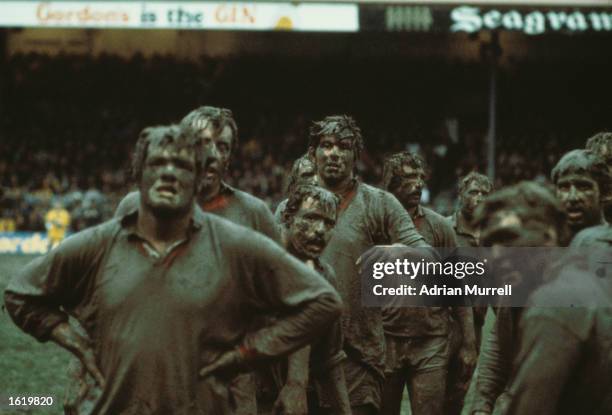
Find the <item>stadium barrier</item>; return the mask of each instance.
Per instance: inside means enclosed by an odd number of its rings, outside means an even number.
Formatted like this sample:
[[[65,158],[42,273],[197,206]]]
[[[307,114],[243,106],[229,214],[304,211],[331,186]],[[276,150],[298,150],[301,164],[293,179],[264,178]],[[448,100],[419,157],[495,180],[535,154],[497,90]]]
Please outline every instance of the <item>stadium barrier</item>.
[[[2,232],[0,235],[0,254],[21,254],[25,255],[36,254],[45,254],[48,250],[48,241],[46,233],[38,232]]]

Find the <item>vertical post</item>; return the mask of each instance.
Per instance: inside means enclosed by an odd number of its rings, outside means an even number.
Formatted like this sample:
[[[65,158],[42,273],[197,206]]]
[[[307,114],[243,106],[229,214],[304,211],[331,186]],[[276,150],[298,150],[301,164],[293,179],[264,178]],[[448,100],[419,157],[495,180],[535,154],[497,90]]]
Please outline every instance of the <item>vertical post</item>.
[[[490,80],[489,103],[489,116],[488,125],[487,148],[487,175],[494,183],[495,177],[496,140],[496,121],[497,79],[497,71],[495,59],[493,59],[490,66]]]
[[[489,43],[483,45],[483,53],[485,60],[489,66],[490,70],[489,101],[489,112],[487,142],[487,175],[494,183],[495,177],[496,145],[497,95],[497,72],[498,60],[502,52],[499,42],[499,36],[497,31],[492,31]]]
[[[4,111],[4,99],[5,101],[4,92],[5,84],[7,76],[7,72],[6,66],[8,58],[8,49],[7,45],[8,39],[8,29],[0,29],[0,117]]]

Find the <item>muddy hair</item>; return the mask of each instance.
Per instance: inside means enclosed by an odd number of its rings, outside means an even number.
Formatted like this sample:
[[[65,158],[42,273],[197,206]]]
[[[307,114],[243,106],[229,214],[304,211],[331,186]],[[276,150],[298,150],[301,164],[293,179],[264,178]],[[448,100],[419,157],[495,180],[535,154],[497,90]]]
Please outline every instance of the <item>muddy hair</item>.
[[[215,131],[220,131],[227,126],[232,130],[232,137],[231,154],[233,154],[238,145],[238,130],[237,125],[231,110],[225,108],[209,106],[201,106],[188,113],[180,122],[180,126],[183,128],[193,128],[196,132],[206,128],[210,122],[211,123]]]
[[[602,155],[600,154],[602,153],[601,149],[607,147],[608,149],[605,162],[610,160],[608,159],[612,159],[612,132],[599,132],[593,136],[588,139],[586,143],[586,150],[589,150],[596,154]]]
[[[294,161],[290,172],[289,181],[287,185],[286,193],[291,193],[292,189],[299,183],[299,179],[298,174],[302,164],[308,162],[313,163],[308,154],[304,154],[304,155]]]
[[[319,186],[313,185],[298,185],[290,192],[285,209],[282,216],[282,222],[287,228],[292,219],[299,210],[304,200],[308,199],[310,197],[337,212],[337,209],[340,203],[340,199],[333,193]]]
[[[579,150],[573,150],[563,155],[551,172],[551,180],[555,185],[560,177],[566,174],[587,174],[593,178],[598,184],[601,197],[609,195],[612,188],[612,177],[607,165],[603,159],[595,153],[589,150],[577,149]]]
[[[461,194],[469,187],[470,183],[475,182],[479,184],[479,185],[483,185],[488,187],[489,191],[493,191],[493,184],[491,180],[486,176],[477,172],[473,171],[459,179],[458,189],[458,193]]]
[[[355,155],[355,159],[359,159],[362,149],[363,151],[364,144],[361,130],[357,125],[355,121],[351,116],[345,115],[326,116],[323,120],[313,122],[309,130],[309,148],[316,149],[318,146],[322,137],[327,136],[334,136],[338,138],[352,137]]]
[[[202,140],[190,130],[184,130],[175,125],[169,126],[161,126],[147,127],[140,132],[133,154],[132,159],[131,174],[134,180],[139,181],[141,178],[147,156],[148,150],[151,146],[161,146],[174,145],[180,148],[189,148],[194,150],[196,161],[196,172],[198,177],[203,170],[207,157],[203,149]]]
[[[425,161],[419,154],[406,151],[396,153],[389,156],[384,160],[382,184],[384,189],[389,190],[395,186],[396,184],[394,179],[399,176],[403,176],[403,166],[407,165],[415,169],[421,169],[427,173],[427,166]]]
[[[518,184],[503,188],[491,194],[476,208],[473,224],[481,229],[486,229],[491,219],[499,212],[511,212],[519,218],[522,224],[531,224],[531,227],[525,225],[525,229],[536,227],[544,227],[549,226],[556,230],[560,244],[565,245],[569,240],[570,235],[567,226],[567,219],[565,211],[561,203],[550,189],[538,183],[531,181],[523,181]]]

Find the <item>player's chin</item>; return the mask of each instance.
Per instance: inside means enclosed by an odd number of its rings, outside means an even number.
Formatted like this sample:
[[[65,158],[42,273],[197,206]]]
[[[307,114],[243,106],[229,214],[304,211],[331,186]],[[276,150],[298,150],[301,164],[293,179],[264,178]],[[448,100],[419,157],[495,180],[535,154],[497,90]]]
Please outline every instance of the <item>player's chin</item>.
[[[324,245],[318,244],[308,244],[305,250],[307,254],[307,256],[313,259],[318,258],[322,253],[325,247]]]
[[[323,176],[326,182],[333,185],[339,183],[343,181],[347,175],[342,172],[338,171],[334,171],[332,174],[332,172],[328,172]]]
[[[177,201],[173,202],[169,201],[164,201],[153,204],[152,209],[154,213],[160,216],[174,216],[178,215],[183,214],[189,210],[190,204],[183,201]]]

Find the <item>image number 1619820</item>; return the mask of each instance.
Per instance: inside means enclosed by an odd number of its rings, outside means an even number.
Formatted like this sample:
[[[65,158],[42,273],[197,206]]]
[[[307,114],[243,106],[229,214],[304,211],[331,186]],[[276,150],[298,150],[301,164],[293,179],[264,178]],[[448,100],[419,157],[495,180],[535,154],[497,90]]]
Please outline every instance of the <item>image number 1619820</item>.
[[[11,406],[29,407],[32,406],[52,406],[54,402],[53,397],[49,396],[8,396],[8,405]]]

